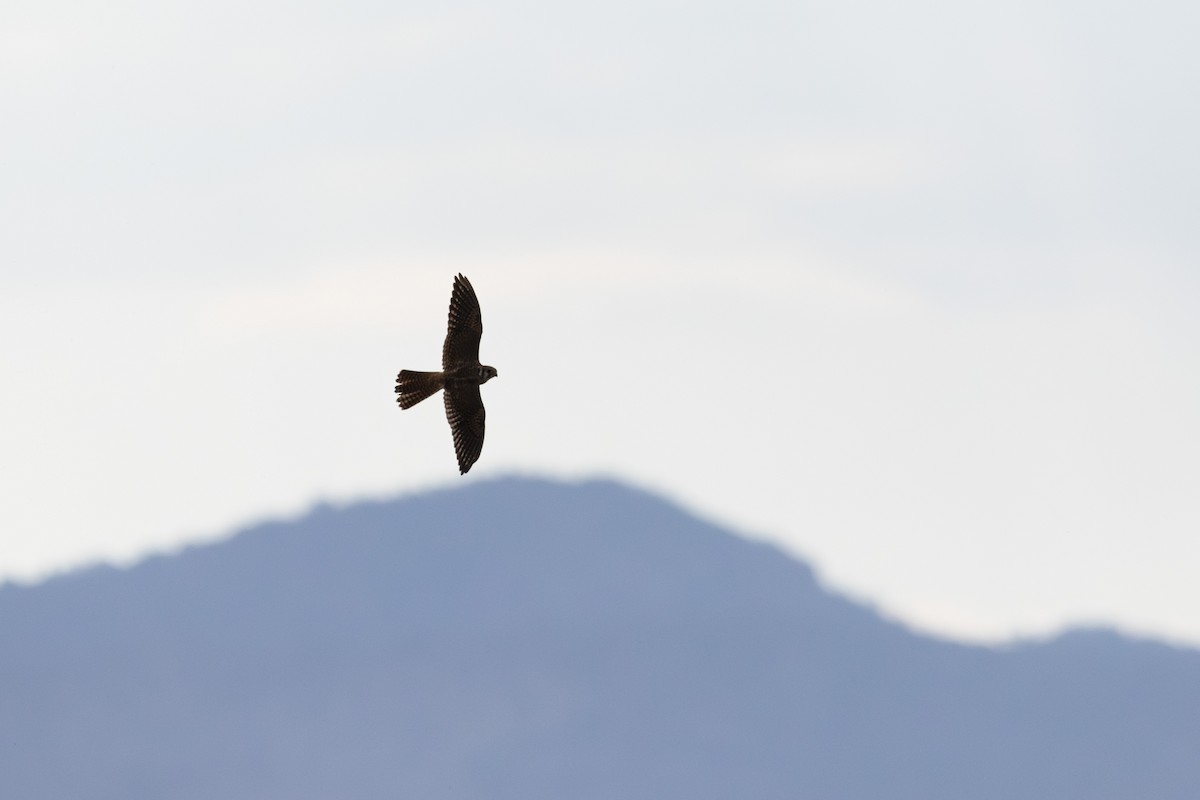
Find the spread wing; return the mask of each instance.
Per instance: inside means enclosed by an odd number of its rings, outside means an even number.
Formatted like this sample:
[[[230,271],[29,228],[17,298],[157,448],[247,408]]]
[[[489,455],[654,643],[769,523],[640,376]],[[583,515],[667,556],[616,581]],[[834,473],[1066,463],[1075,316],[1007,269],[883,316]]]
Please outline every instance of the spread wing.
[[[463,386],[447,387],[444,396],[447,417],[452,430],[456,454],[461,474],[466,474],[481,455],[485,430],[485,411],[478,386]]]
[[[480,307],[473,288],[465,276],[458,274],[455,279],[449,311],[448,331],[443,348],[442,362],[443,370],[448,371],[461,364],[478,364],[480,342],[482,334],[482,321]],[[480,437],[482,440],[482,421],[480,427]]]

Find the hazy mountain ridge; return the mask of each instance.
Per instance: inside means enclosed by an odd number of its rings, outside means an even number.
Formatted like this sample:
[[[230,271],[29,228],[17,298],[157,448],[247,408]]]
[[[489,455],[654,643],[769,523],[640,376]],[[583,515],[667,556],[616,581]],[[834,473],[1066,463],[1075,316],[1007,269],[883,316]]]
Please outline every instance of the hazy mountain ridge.
[[[1195,797],[1200,784],[1200,653],[1092,630],[996,650],[923,638],[823,589],[809,568],[769,546],[743,540],[652,496],[609,482],[566,484],[511,478],[389,501],[319,508],[299,519],[257,525],[228,540],[148,560],[128,570],[93,569],[58,577],[36,587],[0,587],[0,718],[6,720],[0,772],[17,797],[126,797],[700,797]]]

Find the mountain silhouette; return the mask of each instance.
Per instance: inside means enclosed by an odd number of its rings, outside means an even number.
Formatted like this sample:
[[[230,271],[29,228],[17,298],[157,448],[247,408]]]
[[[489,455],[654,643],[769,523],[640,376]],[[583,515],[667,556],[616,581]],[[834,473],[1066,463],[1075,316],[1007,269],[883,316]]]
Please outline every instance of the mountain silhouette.
[[[317,507],[300,519],[259,524],[223,541],[148,559],[128,569],[89,568],[33,585],[0,587],[0,789],[6,797],[135,800],[365,798],[540,800],[716,798],[859,800],[1200,798],[1200,652],[1093,630],[1074,631],[1048,641],[987,649],[921,636],[825,589],[806,565],[768,545],[745,540],[652,495],[607,480],[570,484],[512,477],[388,501]]]

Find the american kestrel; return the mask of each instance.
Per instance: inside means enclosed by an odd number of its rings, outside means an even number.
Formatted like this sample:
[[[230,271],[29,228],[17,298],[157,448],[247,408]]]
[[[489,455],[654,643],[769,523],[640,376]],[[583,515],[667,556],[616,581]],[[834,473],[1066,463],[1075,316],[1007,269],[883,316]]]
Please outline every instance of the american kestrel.
[[[401,370],[397,377],[395,390],[400,408],[407,409],[443,389],[446,413],[452,431],[460,474],[466,474],[481,454],[485,430],[485,412],[479,387],[498,374],[495,368],[480,364],[479,349],[482,332],[481,311],[474,289],[464,275],[458,274],[455,279],[449,310],[448,329],[442,356],[442,372]]]

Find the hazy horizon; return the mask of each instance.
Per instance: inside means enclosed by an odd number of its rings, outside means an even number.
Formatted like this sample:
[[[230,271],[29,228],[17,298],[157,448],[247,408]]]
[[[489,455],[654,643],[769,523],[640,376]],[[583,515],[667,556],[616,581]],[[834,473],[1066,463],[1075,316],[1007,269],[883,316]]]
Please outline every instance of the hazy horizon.
[[[1144,797],[1192,800],[1200,783],[1200,651],[1093,629],[992,649],[920,636],[833,589],[778,547],[748,541],[652,494],[620,483],[508,479],[461,482],[451,489],[385,501],[319,509],[302,518],[256,525],[231,539],[124,570],[96,570],[25,589],[0,588],[0,686],[0,715],[11,733],[0,748],[0,784],[14,797],[122,798],[130,800],[284,797],[294,800],[410,796],[438,800],[548,800],[574,796],[637,798],[773,798],[1043,800]]]

